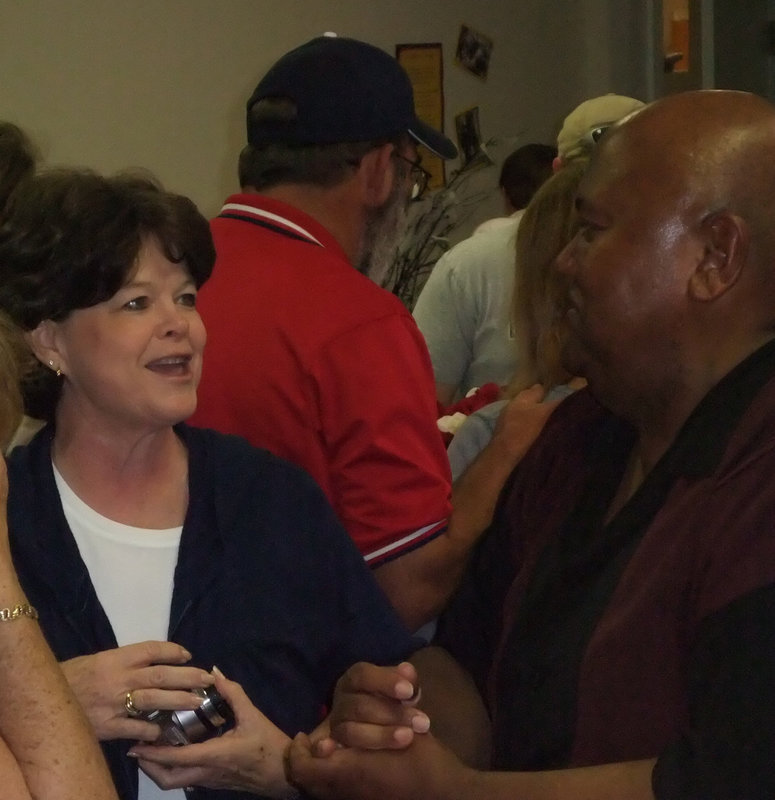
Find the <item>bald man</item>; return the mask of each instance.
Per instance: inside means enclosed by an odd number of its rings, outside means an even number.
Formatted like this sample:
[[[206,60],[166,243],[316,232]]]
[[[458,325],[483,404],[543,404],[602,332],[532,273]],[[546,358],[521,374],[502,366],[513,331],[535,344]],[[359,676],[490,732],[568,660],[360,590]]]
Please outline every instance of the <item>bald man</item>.
[[[442,629],[440,642],[470,670],[488,702],[493,721],[493,772],[465,768],[430,734],[406,734],[412,711],[390,702],[399,671],[360,665],[341,682],[337,716],[382,724],[333,728],[345,743],[387,748],[370,752],[296,740],[289,753],[293,779],[323,798],[594,800],[744,800],[775,797],[775,326],[775,107],[745,93],[712,91],[672,96],[649,106],[606,133],[579,190],[580,232],[559,257],[557,267],[567,278],[567,368],[588,379],[589,388],[563,402],[507,485],[487,541]]]

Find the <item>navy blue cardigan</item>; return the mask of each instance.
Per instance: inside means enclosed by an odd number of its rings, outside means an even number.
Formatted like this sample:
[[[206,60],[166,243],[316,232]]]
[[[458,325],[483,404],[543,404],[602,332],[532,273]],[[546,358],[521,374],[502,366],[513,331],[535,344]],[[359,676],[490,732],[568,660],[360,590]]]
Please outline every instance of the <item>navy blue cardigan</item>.
[[[315,482],[302,470],[238,438],[182,425],[175,429],[188,449],[190,502],[184,524],[174,582],[168,637],[193,653],[193,663],[208,669],[216,663],[227,676],[240,682],[256,706],[289,735],[314,728],[338,676],[356,660],[397,664],[418,646],[403,627]],[[44,428],[28,446],[16,449],[9,458],[9,521],[13,558],[30,602],[38,608],[44,632],[59,661],[116,647],[116,641],[63,514],[51,464],[52,427]],[[137,800],[137,765],[125,755],[131,742],[120,740],[102,744],[122,800]],[[244,793],[198,789],[188,795],[197,800],[248,798]]]

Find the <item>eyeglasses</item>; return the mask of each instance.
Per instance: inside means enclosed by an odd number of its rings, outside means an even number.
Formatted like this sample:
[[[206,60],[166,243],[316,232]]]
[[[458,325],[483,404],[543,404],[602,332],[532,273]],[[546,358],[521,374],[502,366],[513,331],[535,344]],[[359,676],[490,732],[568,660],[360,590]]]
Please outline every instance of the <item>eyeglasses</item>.
[[[396,151],[393,151],[393,155],[409,164],[411,168],[410,175],[412,182],[411,200],[415,201],[421,199],[428,187],[431,176],[429,172],[422,168],[419,157],[415,162]]]

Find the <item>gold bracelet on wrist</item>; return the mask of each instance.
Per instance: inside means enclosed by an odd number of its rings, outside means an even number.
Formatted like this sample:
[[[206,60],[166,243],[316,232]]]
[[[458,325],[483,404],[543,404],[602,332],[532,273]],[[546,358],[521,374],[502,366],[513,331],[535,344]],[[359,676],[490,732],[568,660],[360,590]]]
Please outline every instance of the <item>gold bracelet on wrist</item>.
[[[3,622],[15,620],[21,617],[28,617],[35,620],[39,618],[38,612],[33,606],[28,603],[24,603],[22,604],[18,604],[10,608],[8,607],[0,609],[0,622]]]

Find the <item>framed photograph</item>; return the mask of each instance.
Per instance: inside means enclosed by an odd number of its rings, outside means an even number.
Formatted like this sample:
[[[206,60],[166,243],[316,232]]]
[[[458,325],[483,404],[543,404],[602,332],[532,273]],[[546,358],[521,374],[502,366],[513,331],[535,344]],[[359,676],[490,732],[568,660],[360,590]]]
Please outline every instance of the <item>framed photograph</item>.
[[[463,168],[486,164],[488,160],[486,153],[481,148],[482,143],[479,122],[479,106],[463,111],[455,116],[455,124],[458,143]]]
[[[486,80],[493,47],[492,39],[466,25],[461,25],[456,49],[455,62],[481,79]]]
[[[438,130],[443,130],[444,112],[442,44],[437,43],[396,44],[396,57],[409,76],[413,89],[416,113],[420,119]],[[422,166],[430,175],[429,188],[434,189],[443,187],[446,183],[445,162],[425,148],[420,146]]]

